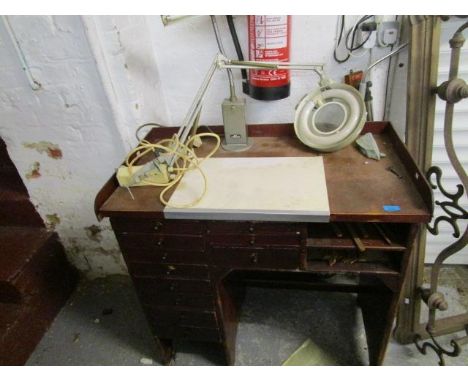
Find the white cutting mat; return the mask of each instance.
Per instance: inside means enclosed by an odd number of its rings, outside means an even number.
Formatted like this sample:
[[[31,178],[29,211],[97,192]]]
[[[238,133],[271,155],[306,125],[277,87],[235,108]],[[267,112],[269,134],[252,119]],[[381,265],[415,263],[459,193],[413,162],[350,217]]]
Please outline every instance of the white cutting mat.
[[[201,166],[207,178],[207,191],[203,199],[195,207],[185,208],[178,208],[166,207],[164,211],[165,218],[172,219],[252,220],[322,222],[329,221],[330,213],[323,161],[322,157],[278,157],[210,158],[204,161]],[[178,205],[188,204],[197,198],[201,194],[203,185],[202,178],[199,172],[195,170],[191,170],[184,175],[170,199],[170,203]]]

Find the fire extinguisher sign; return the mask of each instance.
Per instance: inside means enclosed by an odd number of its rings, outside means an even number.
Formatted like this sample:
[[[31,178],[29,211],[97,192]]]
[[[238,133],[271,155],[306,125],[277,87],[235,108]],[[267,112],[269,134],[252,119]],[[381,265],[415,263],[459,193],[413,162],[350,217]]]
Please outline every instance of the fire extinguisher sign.
[[[256,61],[289,61],[289,43],[291,16],[273,15],[262,16],[256,15],[254,16],[249,16],[248,22],[249,30],[249,59]],[[261,70],[250,70],[250,81],[251,85],[259,87],[277,87],[285,85],[289,83],[289,70]]]

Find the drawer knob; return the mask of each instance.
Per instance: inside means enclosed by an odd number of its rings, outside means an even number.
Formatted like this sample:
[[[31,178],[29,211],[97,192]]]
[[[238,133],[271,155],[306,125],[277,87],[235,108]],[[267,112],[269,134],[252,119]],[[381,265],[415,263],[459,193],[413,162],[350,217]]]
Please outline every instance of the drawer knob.
[[[163,261],[167,260],[168,256],[168,254],[166,251],[164,254],[163,252],[162,259]]]
[[[250,257],[251,258],[251,262],[255,264],[258,263],[258,257],[257,253],[252,253]]]
[[[254,227],[252,226],[249,227],[249,232],[253,233],[254,231]]]
[[[159,239],[157,243],[158,246],[161,246],[163,243],[163,239]]]
[[[162,227],[163,223],[161,222],[157,222],[155,226],[154,225],[154,230],[157,231]]]
[[[253,238],[249,241],[250,245],[254,245],[255,243],[255,238],[254,240]]]
[[[171,283],[169,287],[170,292],[171,291],[175,291],[177,288],[177,284],[175,283]]]

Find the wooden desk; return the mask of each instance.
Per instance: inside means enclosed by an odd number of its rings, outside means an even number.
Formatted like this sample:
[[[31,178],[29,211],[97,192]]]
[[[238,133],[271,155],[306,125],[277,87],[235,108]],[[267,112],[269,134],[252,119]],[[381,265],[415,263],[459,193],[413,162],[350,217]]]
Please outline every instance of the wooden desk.
[[[109,217],[143,307],[152,328],[162,362],[169,363],[174,354],[173,339],[214,342],[221,345],[228,364],[234,364],[237,323],[245,285],[310,288],[358,293],[358,303],[362,310],[367,338],[370,364],[379,365],[383,362],[413,242],[420,224],[431,220],[432,196],[430,187],[389,123],[367,123],[363,132],[373,131],[380,148],[388,156],[380,162],[365,158],[353,145],[336,152],[323,154],[331,215],[331,223],[284,223],[276,222],[164,220],[158,187],[138,187],[133,189],[134,201],[125,189],[119,188],[114,175],[96,196],[95,210],[98,218]],[[292,124],[249,126],[249,134],[254,144],[249,151],[237,153],[219,151],[216,156],[249,157],[319,155],[295,139]],[[147,139],[155,140],[172,135],[173,129],[158,129],[150,132]],[[343,282],[329,283],[324,275],[340,274],[351,276]],[[399,205],[401,211],[385,212],[383,205]],[[386,169],[390,166],[397,170],[402,179]],[[360,252],[356,244],[356,237],[366,249]],[[208,143],[200,149],[200,156],[211,147]]]

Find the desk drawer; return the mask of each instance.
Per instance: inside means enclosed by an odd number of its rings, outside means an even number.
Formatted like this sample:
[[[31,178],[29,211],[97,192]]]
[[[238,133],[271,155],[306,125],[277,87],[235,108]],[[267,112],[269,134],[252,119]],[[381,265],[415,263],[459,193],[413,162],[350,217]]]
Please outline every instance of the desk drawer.
[[[195,293],[173,293],[169,292],[163,293],[155,293],[146,290],[139,293],[142,303],[148,305],[166,307],[170,306],[191,308],[195,308],[205,310],[214,310],[216,301],[213,296],[205,294]]]
[[[191,326],[203,328],[218,328],[215,312],[213,311],[201,311],[185,309],[161,307],[157,306],[147,306],[149,305],[143,307],[151,321],[152,320],[155,324],[166,326],[170,325],[185,326]]]
[[[156,277],[163,276],[184,277],[188,278],[209,280],[209,269],[207,265],[191,265],[169,264],[141,263],[128,262],[127,265],[131,274],[136,277]]]
[[[160,325],[150,322],[154,332],[159,338],[176,339],[192,341],[209,342],[221,342],[221,337],[220,333],[218,329],[214,329],[194,327],[187,326],[167,325]]]
[[[213,264],[226,268],[234,268],[247,269],[251,268],[258,269],[299,269],[301,264],[300,259],[300,250],[296,249],[266,249],[254,248],[250,249],[244,248],[220,247],[213,247],[211,256]]]
[[[132,262],[142,262],[160,264],[207,264],[207,257],[204,252],[189,251],[166,249],[147,250],[134,248],[127,248],[129,249],[123,252],[124,257],[127,263]]]
[[[234,246],[239,247],[243,246],[247,247],[264,246],[301,246],[301,236],[293,232],[288,234],[278,234],[274,235],[260,234],[223,234],[209,235],[207,238],[208,242],[212,245]]]
[[[305,230],[306,225],[299,223],[265,222],[237,222],[215,221],[211,221],[207,223],[207,233],[216,235],[217,234],[279,234],[277,233],[286,234],[288,233],[301,235],[302,230]]]
[[[212,288],[209,280],[199,280],[183,279],[159,277],[160,278],[146,277],[139,277],[133,276],[134,283],[139,293],[146,293],[150,292],[155,293],[193,293],[212,294]]]
[[[151,234],[127,233],[123,233],[117,234],[117,238],[124,251],[131,250],[133,247],[141,250],[155,250],[168,249],[181,250],[185,249],[193,251],[204,251],[204,238],[201,236],[175,235]]]
[[[139,218],[112,218],[111,223],[114,231],[119,232],[146,233],[175,234],[179,235],[183,234],[194,235],[200,235],[206,230],[203,222],[188,220],[167,220]]]

